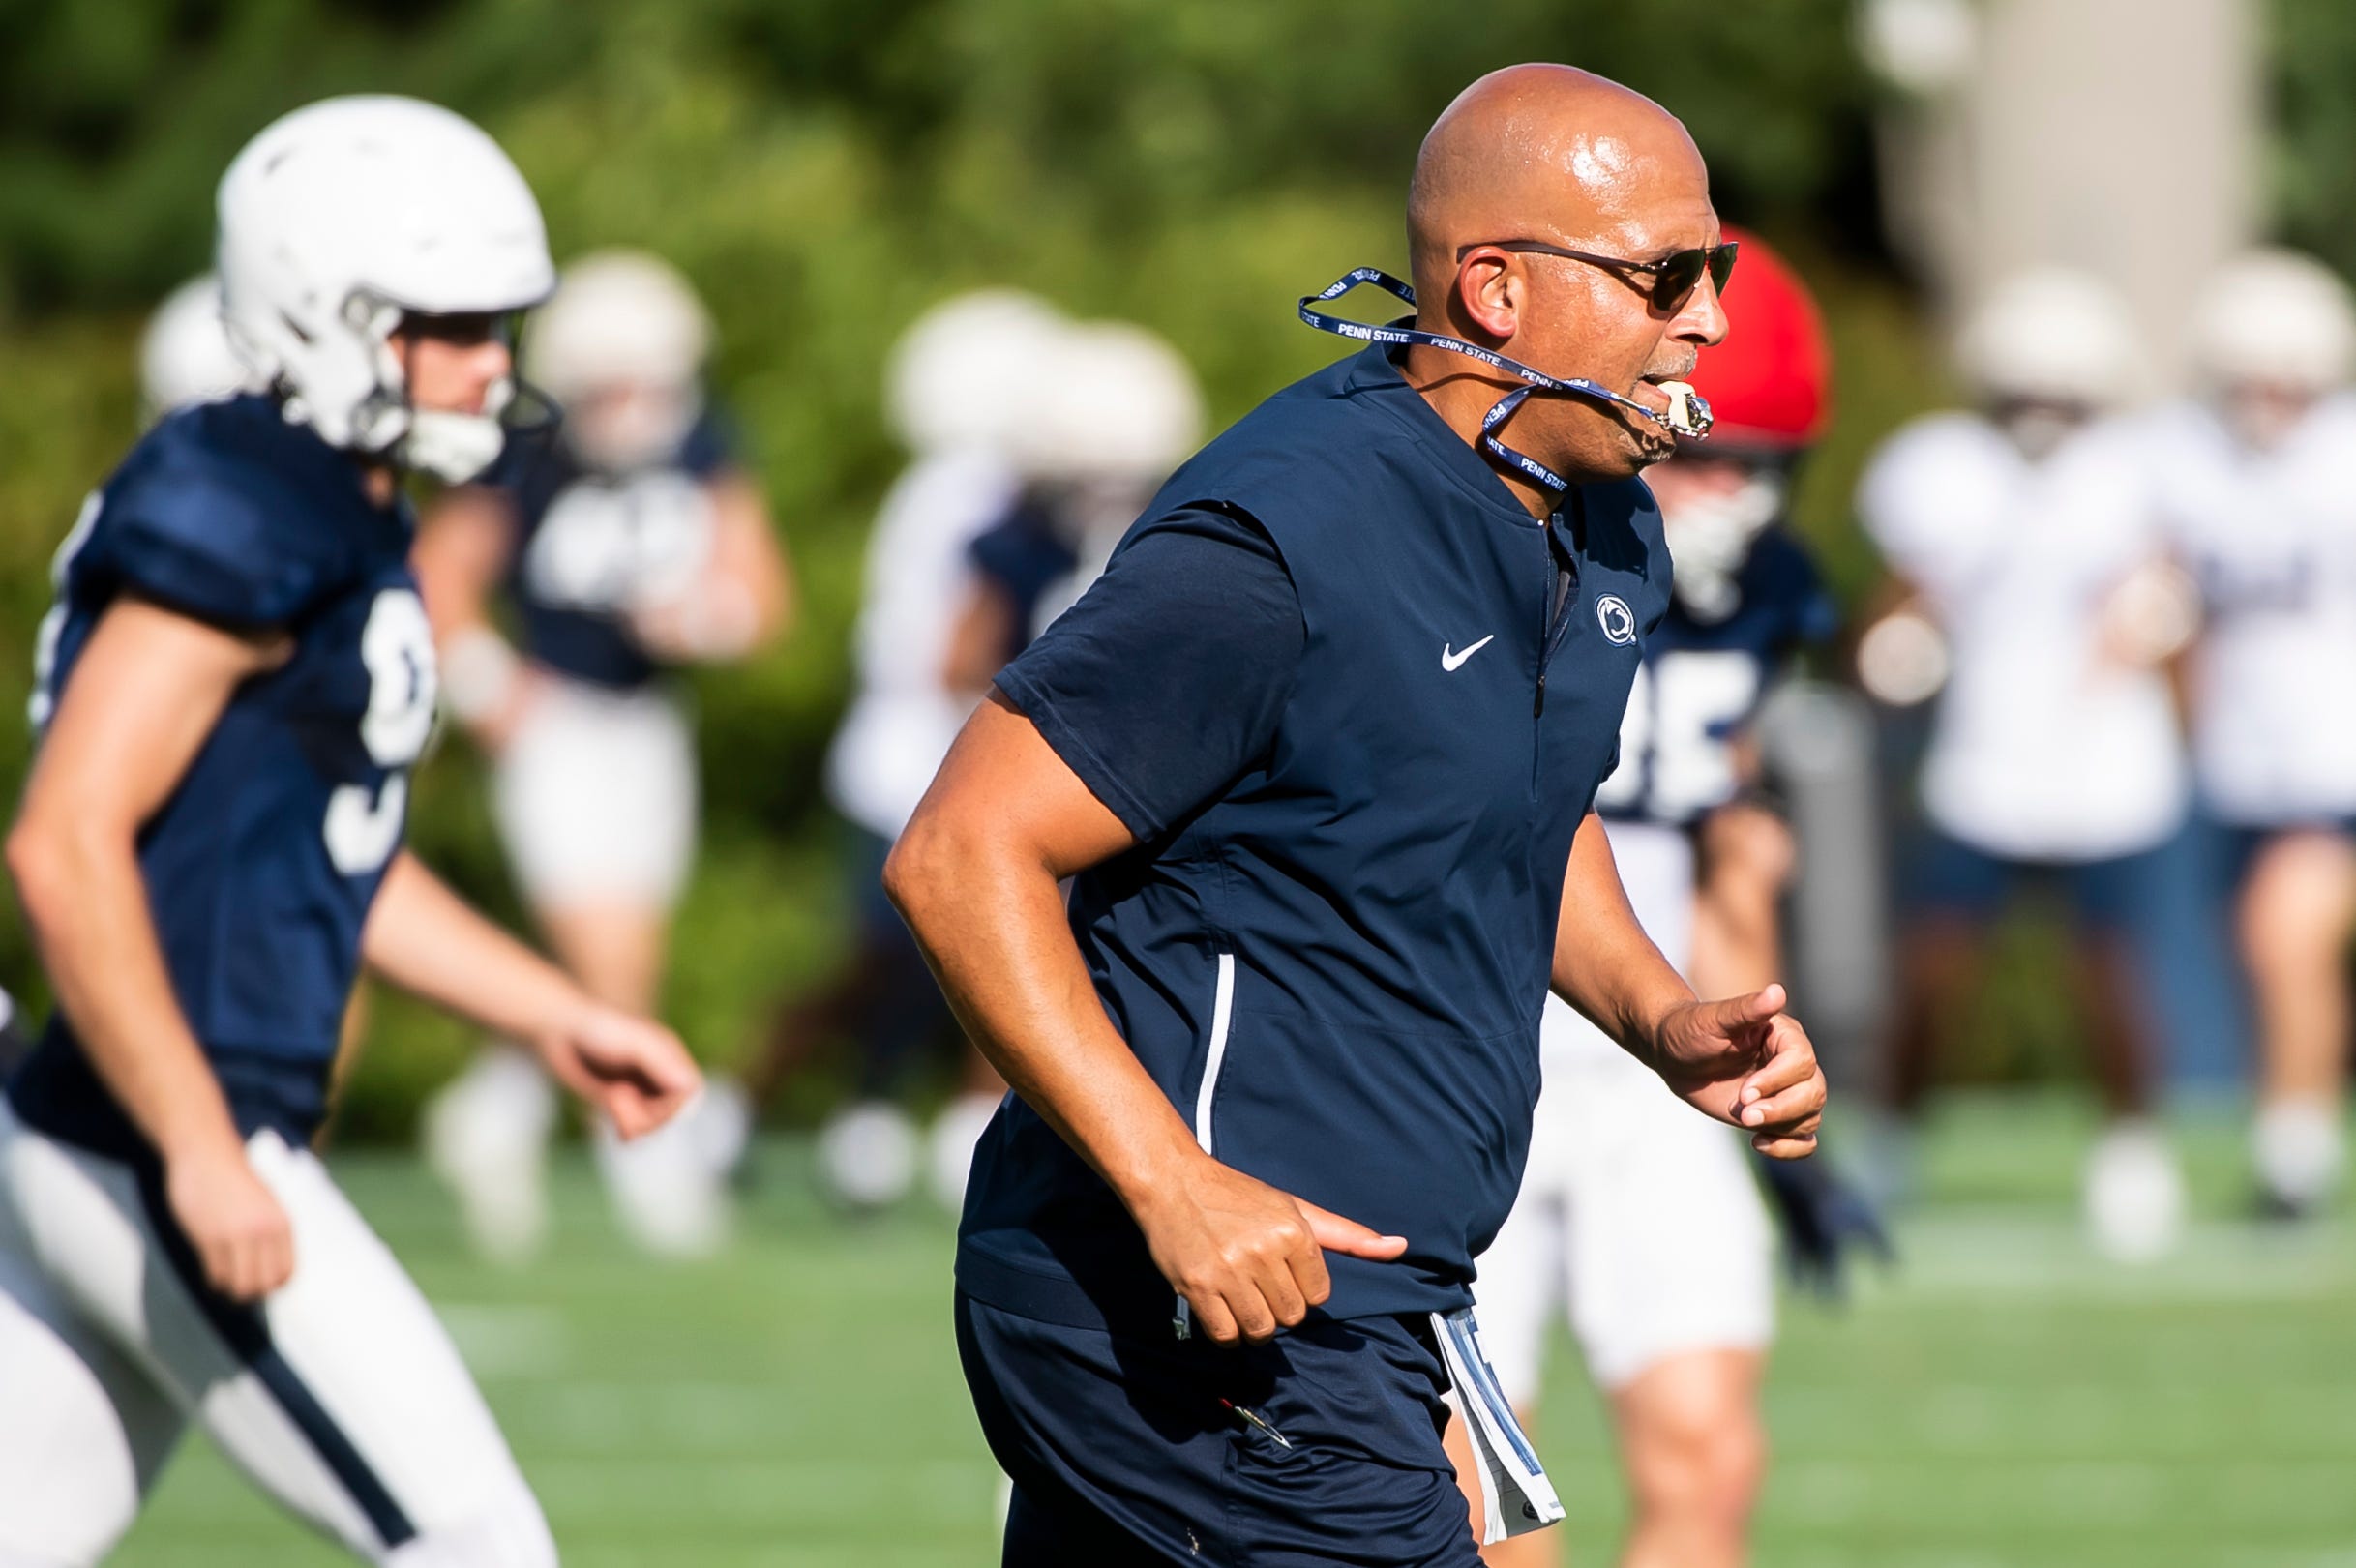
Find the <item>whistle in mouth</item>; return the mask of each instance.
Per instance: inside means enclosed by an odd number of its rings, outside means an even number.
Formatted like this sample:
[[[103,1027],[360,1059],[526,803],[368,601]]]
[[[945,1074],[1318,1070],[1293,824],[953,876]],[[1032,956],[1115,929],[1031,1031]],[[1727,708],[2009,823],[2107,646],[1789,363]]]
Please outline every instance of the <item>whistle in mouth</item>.
[[[1656,420],[1676,434],[1692,439],[1707,439],[1714,426],[1715,418],[1708,402],[1685,381],[1669,380],[1658,384],[1669,399],[1669,407],[1665,415],[1655,415]]]

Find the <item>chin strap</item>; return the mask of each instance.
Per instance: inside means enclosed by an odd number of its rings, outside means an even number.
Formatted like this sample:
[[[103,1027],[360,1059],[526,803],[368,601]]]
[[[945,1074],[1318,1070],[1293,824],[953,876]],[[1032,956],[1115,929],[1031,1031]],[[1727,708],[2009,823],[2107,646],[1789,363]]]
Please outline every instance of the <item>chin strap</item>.
[[[1375,343],[1429,346],[1457,353],[1522,380],[1526,385],[1508,393],[1488,410],[1481,421],[1481,444],[1491,455],[1555,494],[1568,489],[1568,483],[1545,464],[1505,444],[1495,433],[1535,391],[1566,393],[1629,409],[1673,434],[1704,440],[1715,422],[1707,402],[1685,382],[1661,382],[1672,402],[1666,414],[1586,378],[1558,378],[1469,341],[1397,323],[1379,325],[1352,321],[1315,309],[1363,284],[1375,285],[1413,307],[1417,301],[1411,285],[1374,267],[1355,268],[1321,292],[1298,300],[1298,316],[1308,326],[1354,340]]]
[[[442,410],[411,409],[405,431],[391,451],[399,466],[430,475],[447,484],[463,484],[478,478],[497,460],[504,448],[508,432],[495,414],[463,414]]]

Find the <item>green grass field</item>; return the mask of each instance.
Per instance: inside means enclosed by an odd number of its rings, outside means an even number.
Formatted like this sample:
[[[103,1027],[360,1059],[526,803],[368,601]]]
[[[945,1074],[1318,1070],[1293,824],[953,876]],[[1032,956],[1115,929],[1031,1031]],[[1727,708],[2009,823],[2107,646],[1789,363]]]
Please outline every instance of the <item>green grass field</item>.
[[[1777,1457],[1759,1529],[1759,1562],[1800,1568],[2012,1568],[2025,1564],[2356,1568],[2356,1230],[2344,1218],[2295,1235],[2240,1226],[2239,1137],[2228,1119],[2192,1118],[2183,1125],[2201,1216],[2182,1255],[2148,1270],[2103,1266],[2078,1246],[2073,1204],[2081,1114],[2049,1098],[1964,1101],[1939,1121],[1924,1150],[1924,1203],[1900,1228],[1901,1271],[1864,1285],[1845,1312],[1790,1301],[1768,1397]],[[766,1146],[742,1248],[722,1263],[671,1269],[641,1263],[610,1233],[584,1164],[559,1169],[559,1244],[546,1264],[519,1276],[483,1271],[459,1251],[452,1213],[413,1162],[387,1152],[336,1157],[345,1185],[445,1313],[550,1512],[570,1568],[992,1564],[994,1473],[966,1403],[947,1324],[950,1226],[923,1209],[846,1228],[812,1202],[798,1144]],[[264,1507],[200,1438],[189,1442],[117,1562],[140,1568],[284,1568],[344,1559]],[[1541,1443],[1572,1515],[1560,1535],[1568,1562],[1608,1564],[1621,1512],[1607,1436],[1566,1346]]]

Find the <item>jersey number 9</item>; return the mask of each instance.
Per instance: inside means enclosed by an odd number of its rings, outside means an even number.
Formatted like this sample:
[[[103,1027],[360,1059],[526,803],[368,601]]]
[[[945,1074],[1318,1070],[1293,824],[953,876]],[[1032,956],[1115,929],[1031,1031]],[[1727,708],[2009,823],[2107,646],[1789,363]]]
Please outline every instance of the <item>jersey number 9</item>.
[[[431,627],[419,597],[408,588],[388,588],[375,597],[362,634],[359,649],[371,682],[368,709],[360,724],[360,737],[373,762],[390,771],[377,786],[355,783],[339,786],[330,797],[324,823],[324,842],[335,869],[348,876],[380,871],[400,842],[405,815],[407,770],[423,752],[433,725],[437,679]]]

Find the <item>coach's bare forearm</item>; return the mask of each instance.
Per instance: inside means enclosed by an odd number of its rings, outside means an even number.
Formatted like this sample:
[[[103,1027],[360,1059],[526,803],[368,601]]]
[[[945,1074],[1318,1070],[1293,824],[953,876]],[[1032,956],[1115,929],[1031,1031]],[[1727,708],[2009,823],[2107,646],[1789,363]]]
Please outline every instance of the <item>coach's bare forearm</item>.
[[[1181,1118],[1109,1021],[1070,932],[1057,870],[1037,851],[1011,841],[975,811],[930,802],[893,850],[885,869],[885,890],[908,922],[965,1030],[1019,1095],[1098,1171],[1133,1211],[1163,1186],[1171,1172],[1198,1151]]]
[[[1642,929],[1625,893],[1601,820],[1591,812],[1576,835],[1565,884],[1552,978],[1554,991],[1643,1061],[1653,1064],[1659,1027],[1673,1010],[1695,1000],[1694,992]]]

